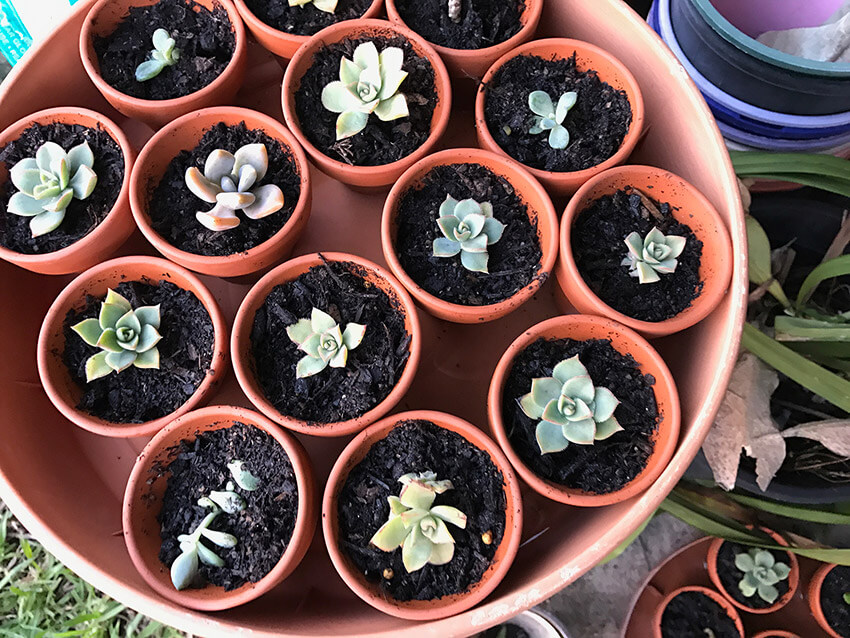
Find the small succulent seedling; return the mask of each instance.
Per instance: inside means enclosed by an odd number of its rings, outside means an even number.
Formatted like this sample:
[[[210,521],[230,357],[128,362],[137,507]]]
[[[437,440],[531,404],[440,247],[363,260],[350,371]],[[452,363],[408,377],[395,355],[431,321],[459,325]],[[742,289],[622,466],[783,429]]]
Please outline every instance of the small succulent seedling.
[[[447,9],[449,19],[455,23],[461,23],[461,16],[462,0],[448,0],[448,4]]]
[[[845,592],[842,597],[844,602],[849,606],[850,606],[850,592]]]
[[[176,41],[172,38],[167,30],[160,28],[154,31],[152,38],[154,48],[150,55],[150,59],[143,62],[135,69],[135,77],[138,82],[144,82],[150,80],[159,75],[164,68],[175,65],[178,61],[180,57],[180,51],[176,46]]]
[[[114,372],[121,372],[131,366],[158,369],[160,365],[160,355],[157,345],[160,340],[160,306],[144,306],[133,310],[129,301],[110,288],[100,310],[99,319],[89,318],[71,327],[89,345],[100,348],[101,352],[94,355],[87,360],[85,368],[88,382],[108,375]]]
[[[536,438],[542,454],[559,452],[567,448],[570,443],[589,445],[606,438],[623,429],[613,414],[620,402],[608,388],[595,387],[585,367],[576,355],[557,364],[554,368],[552,377],[532,379],[531,393],[520,397],[519,404],[523,412],[532,419],[540,419],[536,428]]]
[[[449,195],[440,207],[437,222],[443,235],[433,241],[433,256],[438,257],[453,257],[460,253],[462,266],[470,271],[487,273],[489,256],[487,247],[500,241],[506,225],[494,218],[492,205],[488,202],[479,203],[472,199],[459,201]]]
[[[673,235],[664,235],[656,226],[642,239],[639,233],[633,231],[623,240],[629,250],[621,265],[629,267],[629,275],[638,278],[641,284],[652,283],[660,281],[660,274],[669,274],[674,272],[678,264],[677,258],[682,254],[686,244],[686,238]]]
[[[256,491],[259,487],[260,483],[259,479],[246,468],[243,461],[237,459],[228,463],[227,467],[233,479],[240,488],[248,492]]]
[[[404,485],[399,496],[388,496],[390,512],[388,521],[371,538],[370,543],[382,551],[391,552],[402,546],[402,561],[407,572],[411,573],[420,569],[427,564],[440,565],[448,563],[454,555],[454,540],[448,528],[447,522],[465,530],[467,518],[458,508],[442,505],[432,506],[437,495],[453,488],[451,481],[437,481],[432,471],[421,474],[406,474],[398,480]]]
[[[288,5],[291,7],[300,6],[304,6],[311,4],[318,10],[328,13],[334,14],[339,0],[288,0]]]
[[[362,342],[366,329],[365,325],[354,323],[347,324],[343,331],[330,315],[314,307],[309,319],[305,318],[287,327],[287,335],[306,354],[296,365],[296,378],[304,378],[317,374],[327,367],[342,368],[347,364],[348,352],[358,347]]]
[[[268,151],[263,143],[244,145],[233,154],[220,149],[213,151],[206,160],[203,174],[197,167],[190,167],[185,173],[185,181],[190,191],[204,201],[216,205],[209,211],[196,212],[196,219],[209,230],[222,231],[237,227],[241,223],[235,212],[240,209],[249,219],[258,220],[279,211],[284,205],[284,196],[277,184],[258,185],[268,171]]]
[[[85,200],[91,195],[97,183],[97,176],[93,170],[94,156],[88,143],[84,142],[72,148],[67,153],[55,142],[46,142],[37,149],[35,158],[26,158],[14,165],[10,172],[11,181],[18,191],[11,196],[7,205],[7,211],[18,216],[31,217],[30,226],[33,237],[41,236],[58,228],[64,219],[67,208],[73,199]]]
[[[777,600],[779,593],[775,585],[781,581],[787,579],[791,570],[787,563],[777,562],[771,552],[762,549],[752,548],[746,552],[742,552],[735,555],[735,565],[744,575],[738,586],[744,597],[750,598],[756,594],[764,601],[771,604]]]
[[[221,548],[227,549],[235,547],[238,542],[237,538],[230,534],[209,529],[209,527],[222,512],[213,504],[213,511],[209,512],[192,533],[179,535],[178,539],[181,552],[174,561],[171,566],[170,572],[172,583],[177,590],[182,590],[192,585],[197,580],[199,571],[199,560],[208,566],[220,567],[224,565],[224,560],[202,542],[202,538]],[[198,504],[209,508],[211,503],[202,498]]]
[[[405,52],[399,47],[387,47],[380,54],[373,42],[365,42],[356,47],[352,60],[342,57],[340,65],[340,79],[325,86],[321,96],[323,107],[332,112],[340,114],[336,123],[336,137],[338,141],[358,134],[366,127],[370,114],[374,113],[381,121],[391,121],[409,116],[407,100],[404,94],[397,92],[409,73],[402,70]]]
[[[198,504],[212,509],[219,508],[228,514],[235,514],[245,509],[247,505],[245,500],[235,490],[236,485],[231,481],[227,481],[224,491],[211,491],[207,497],[203,497],[199,499]]]
[[[578,94],[572,91],[562,94],[558,101],[557,105],[554,105],[549,95],[543,91],[533,91],[529,96],[528,101],[529,107],[535,115],[534,122],[528,133],[534,135],[549,131],[548,142],[551,148],[560,150],[566,148],[570,141],[570,135],[563,123],[567,115],[577,102]]]

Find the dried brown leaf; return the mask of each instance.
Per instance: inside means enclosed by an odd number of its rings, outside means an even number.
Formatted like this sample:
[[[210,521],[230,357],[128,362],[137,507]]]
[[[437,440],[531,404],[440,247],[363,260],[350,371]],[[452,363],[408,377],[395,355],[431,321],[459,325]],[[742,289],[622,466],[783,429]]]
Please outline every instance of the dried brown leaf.
[[[810,439],[818,442],[835,454],[845,457],[850,457],[850,419],[835,419],[811,422],[798,425],[783,431],[781,435],[785,438],[796,437]]]

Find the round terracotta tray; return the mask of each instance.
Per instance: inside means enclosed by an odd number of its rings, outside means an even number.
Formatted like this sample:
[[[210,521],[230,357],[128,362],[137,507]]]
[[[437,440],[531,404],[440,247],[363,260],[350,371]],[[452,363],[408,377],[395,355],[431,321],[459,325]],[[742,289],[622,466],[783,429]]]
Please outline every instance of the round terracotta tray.
[[[75,572],[118,600],[169,625],[202,636],[394,636],[412,624],[380,614],[349,592],[333,569],[319,533],[302,565],[283,585],[254,603],[221,614],[199,614],[168,603],[146,586],[130,561],[121,536],[121,498],[134,458],[147,441],[106,439],[87,433],[61,418],[40,387],[34,358],[38,328],[51,300],[70,278],[37,276],[4,263],[0,264],[0,349],[5,365],[0,366],[0,433],[0,495],[29,530]],[[643,86],[649,129],[632,160],[671,169],[699,187],[724,216],[735,244],[735,275],[727,298],[715,313],[688,332],[656,342],[676,377],[682,399],[683,429],[679,448],[669,467],[648,492],[628,502],[602,509],[576,509],[546,501],[525,490],[525,540],[510,574],[487,601],[463,615],[415,627],[417,635],[463,636],[497,623],[546,599],[596,564],[637,527],[675,485],[697,451],[719,405],[735,359],[744,312],[747,283],[743,218],[734,174],[709,110],[681,67],[642,20],[621,0],[547,0],[540,36],[560,35],[586,40],[611,51],[629,67]],[[458,326],[439,322],[421,313],[426,346],[417,379],[397,411],[419,408],[446,410],[485,428],[487,386],[499,357],[518,334],[536,322],[557,314],[549,281],[534,300],[508,318],[483,326]],[[68,20],[11,73],[0,94],[0,128],[38,109],[62,105],[87,106],[114,118],[139,147],[153,132],[112,112],[86,77],[77,52],[77,38],[86,12],[94,0],[82,0]],[[315,171],[313,216],[295,254],[319,250],[352,252],[383,263],[379,244],[381,211],[385,195],[356,193]],[[247,79],[237,103],[280,117],[280,68],[270,55],[253,46]],[[204,276],[230,322],[252,279],[224,281]],[[321,485],[346,440],[320,440],[299,435],[311,455]],[[460,98],[445,143],[474,146],[472,102]],[[213,402],[247,405],[231,373]],[[153,252],[138,234],[122,249],[122,254]],[[470,357],[468,343],[479,344]],[[462,380],[463,397],[455,391]]]

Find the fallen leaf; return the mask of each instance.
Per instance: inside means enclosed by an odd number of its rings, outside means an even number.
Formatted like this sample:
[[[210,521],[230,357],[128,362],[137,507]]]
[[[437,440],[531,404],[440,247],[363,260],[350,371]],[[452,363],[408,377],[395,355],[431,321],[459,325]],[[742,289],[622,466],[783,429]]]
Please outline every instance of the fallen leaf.
[[[785,438],[795,437],[804,438],[817,441],[832,452],[842,457],[850,457],[850,419],[835,419],[804,423],[787,429],[781,432],[781,436]]]

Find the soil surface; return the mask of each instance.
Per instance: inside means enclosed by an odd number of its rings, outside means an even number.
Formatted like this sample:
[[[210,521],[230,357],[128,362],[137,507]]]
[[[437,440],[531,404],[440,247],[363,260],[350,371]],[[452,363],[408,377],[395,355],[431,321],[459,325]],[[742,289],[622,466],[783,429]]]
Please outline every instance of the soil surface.
[[[554,172],[573,172],[596,166],[614,155],[620,147],[632,121],[632,109],[625,92],[616,90],[600,79],[595,71],[580,71],[576,69],[575,58],[549,60],[535,56],[518,56],[507,63],[498,71],[486,87],[485,116],[488,129],[495,140],[510,156],[531,167]],[[563,93],[573,91],[578,93],[577,103],[566,116],[563,124],[570,133],[571,141],[564,150],[552,149],[548,143],[548,132],[533,135],[528,132],[535,117],[528,105],[528,95],[536,89],[547,92],[555,105]]]
[[[221,513],[210,526],[211,529],[232,534],[238,539],[237,545],[227,550],[202,540],[205,545],[225,561],[224,567],[211,567],[200,563],[200,574],[204,581],[232,590],[248,582],[257,582],[273,569],[285,551],[294,531],[298,508],[298,486],[291,462],[283,448],[272,436],[253,426],[237,423],[231,427],[202,433],[192,442],[182,441],[177,456],[164,470],[170,473],[158,520],[161,526],[162,543],[159,557],[163,564],[169,567],[180,553],[177,537],[181,534],[190,534],[211,510],[197,504],[198,499],[214,491],[223,491],[232,477],[226,465],[234,460],[242,460],[246,469],[260,480],[259,488],[248,492],[237,485],[232,489],[244,499],[246,508],[235,514]]]
[[[430,135],[432,118],[437,102],[434,70],[428,60],[417,55],[408,41],[402,37],[390,38],[357,38],[329,45],[317,52],[312,65],[305,74],[295,95],[295,109],[304,134],[320,151],[333,159],[357,166],[375,166],[389,164],[410,155],[424,143]],[[380,52],[387,47],[398,47],[404,50],[403,70],[409,73],[398,91],[407,97],[409,117],[383,122],[376,116],[371,116],[365,129],[353,136],[340,141],[336,140],[336,123],[338,115],[324,108],[321,101],[322,89],[331,82],[339,80],[340,59],[344,56],[352,60],[354,51],[358,45],[370,41],[374,42]]]
[[[407,421],[394,428],[386,438],[374,444],[362,461],[352,469],[339,495],[339,521],[342,549],[369,581],[380,583],[380,588],[390,597],[400,601],[431,600],[467,591],[479,581],[489,566],[504,535],[506,501],[503,476],[492,462],[488,454],[474,446],[461,436],[427,421]],[[389,517],[388,495],[399,495],[402,486],[397,479],[405,473],[434,471],[440,480],[450,479],[454,488],[437,496],[434,504],[454,506],[468,516],[466,530],[447,525],[455,542],[455,554],[450,562],[442,566],[428,565],[409,575],[402,562],[401,551],[385,552],[370,545],[370,539]],[[480,537],[489,530],[494,540],[487,546]],[[384,578],[385,569],[392,570],[392,578]]]
[[[17,190],[8,177],[0,187],[0,244],[13,251],[26,254],[40,254],[53,252],[69,246],[90,233],[106,218],[118,198],[124,178],[125,160],[119,144],[103,129],[57,123],[46,125],[35,124],[23,131],[19,138],[0,149],[0,160],[8,170],[23,159],[34,158],[39,147],[46,142],[56,142],[66,151],[84,142],[88,143],[94,155],[93,169],[98,177],[96,187],[90,196],[84,200],[73,199],[66,210],[65,218],[58,229],[34,239],[30,228],[31,218],[7,213],[8,201]]]
[[[609,340],[576,341],[571,339],[549,340],[540,338],[522,351],[515,360],[505,385],[502,407],[504,420],[512,446],[523,461],[535,474],[566,487],[596,494],[603,494],[618,491],[643,471],[654,446],[652,438],[657,430],[659,417],[653,386],[656,380],[651,375],[641,374],[637,362],[629,355],[622,355],[612,347]],[[620,403],[614,414],[624,430],[591,445],[571,444],[562,452],[541,454],[535,435],[537,420],[527,417],[519,406],[518,400],[530,391],[533,378],[552,377],[554,365],[578,354],[595,385],[611,389]]]
[[[371,5],[373,0],[338,0],[334,14],[318,10],[312,3],[301,6],[290,7],[287,0],[245,0],[245,4],[255,16],[268,25],[278,30],[297,35],[311,36],[326,27],[341,21],[361,18]]]
[[[230,62],[236,46],[235,34],[224,6],[216,5],[211,11],[193,0],[160,0],[155,4],[143,7],[132,7],[127,16],[110,36],[94,38],[94,48],[103,79],[114,88],[132,97],[151,100],[161,100],[182,97],[198,91],[216,79]],[[135,70],[143,62],[149,59],[153,50],[152,35],[159,28],[167,29],[181,55],[177,64],[165,68],[153,79],[143,82],[135,80]]]
[[[706,638],[706,629],[710,629],[713,633],[715,638],[741,638],[741,634],[737,629],[733,620],[719,604],[701,592],[683,592],[671,600],[662,615],[661,626],[663,638]]]
[[[751,547],[728,541],[722,544],[719,551],[717,564],[718,574],[725,590],[730,596],[743,605],[756,609],[765,609],[775,604],[764,601],[757,593],[751,597],[747,598],[742,594],[738,585],[745,574],[735,566],[735,556],[741,553],[747,553]],[[768,550],[773,556],[776,561],[784,563],[790,567],[791,565],[787,552],[776,550]],[[779,593],[776,603],[786,594],[789,588],[789,580],[786,579],[774,584]]]
[[[103,299],[89,296],[82,310],[72,310],[66,316],[64,324],[65,341],[64,360],[74,381],[83,390],[78,409],[107,421],[117,423],[142,423],[163,417],[175,411],[191,397],[208,373],[212,359],[214,340],[214,329],[209,315],[201,302],[192,292],[184,290],[167,281],[154,282],[122,282],[114,289],[129,301],[133,308],[160,304],[161,318],[160,332],[162,339],[157,346],[160,353],[160,369],[140,369],[132,366],[120,373],[115,373],[87,383],[85,371],[86,360],[101,350],[84,342],[70,327],[85,319],[98,317]]]
[[[481,634],[480,633],[480,638],[533,638],[524,629],[514,624],[505,624],[490,628]]]
[[[420,187],[406,191],[400,201],[398,211],[398,229],[395,247],[403,268],[417,284],[430,293],[446,301],[469,306],[479,306],[497,303],[508,298],[532,282],[540,268],[542,256],[537,233],[537,223],[529,220],[527,207],[507,180],[479,164],[455,164],[436,167],[424,178]],[[506,225],[502,239],[489,247],[489,274],[469,271],[462,266],[459,255],[451,258],[433,257],[433,240],[443,235],[437,224],[440,206],[449,194],[459,201],[470,198],[493,205],[494,217]]]
[[[289,150],[260,130],[249,130],[244,122],[235,127],[219,123],[205,133],[197,147],[190,151],[183,151],[170,162],[161,181],[152,192],[147,209],[153,228],[171,244],[183,251],[210,256],[225,256],[244,252],[259,245],[273,237],[288,221],[296,207],[301,193],[301,176],[293,156]],[[236,212],[241,222],[236,228],[223,231],[213,231],[203,226],[196,218],[196,212],[212,210],[213,206],[194,195],[188,188],[185,181],[186,170],[193,165],[202,171],[207,158],[214,150],[221,149],[233,153],[245,144],[262,143],[267,149],[269,160],[268,172],[257,185],[274,184],[280,187],[284,195],[284,207],[277,212],[258,220],[249,219],[240,211]]]
[[[430,42],[453,49],[482,49],[504,42],[519,32],[522,27],[521,17],[526,7],[524,0],[461,0],[460,22],[455,22],[449,19],[446,0],[396,0],[396,8],[406,24]]]
[[[635,319],[654,322],[670,319],[689,307],[702,291],[704,285],[699,275],[703,244],[686,225],[676,220],[668,203],[657,204],[658,219],[643,206],[639,194],[627,189],[600,198],[578,214],[573,225],[571,241],[575,262],[581,276],[596,295],[615,310]],[[673,273],[660,275],[660,281],[642,285],[637,278],[630,275],[628,266],[622,265],[622,260],[629,254],[624,240],[632,232],[637,232],[644,238],[654,226],[666,235],[686,236],[685,248]],[[679,217],[687,217],[690,211],[679,211]]]
[[[839,634],[846,638],[850,638],[850,604],[844,601],[844,596],[850,593],[850,567],[844,566],[839,566],[832,569],[826,577],[821,590],[821,604],[825,617],[832,628]]]
[[[365,271],[355,264],[333,262],[313,268],[296,279],[275,287],[255,315],[251,337],[255,373],[266,397],[282,414],[318,425],[344,421],[363,415],[386,398],[400,378],[409,358],[411,337],[406,331],[403,311],[398,301],[364,280]],[[343,328],[351,322],[367,325],[362,343],[349,353],[346,368],[326,368],[315,376],[299,379],[295,375],[296,364],[305,355],[286,335],[286,328],[301,319],[309,317],[314,307],[331,315]]]

